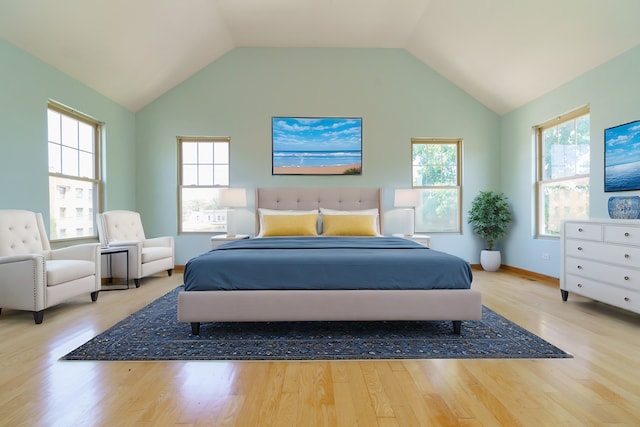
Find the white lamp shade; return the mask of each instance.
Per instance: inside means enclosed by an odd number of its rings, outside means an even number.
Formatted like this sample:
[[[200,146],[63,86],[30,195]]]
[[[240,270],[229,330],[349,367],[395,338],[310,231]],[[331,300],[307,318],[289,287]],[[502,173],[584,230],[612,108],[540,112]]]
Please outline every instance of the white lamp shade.
[[[228,188],[221,191],[220,202],[220,206],[228,208],[239,208],[246,207],[247,203],[246,190],[243,188]]]
[[[394,193],[394,207],[401,208],[412,208],[420,205],[420,195],[419,191],[411,189],[396,189]]]

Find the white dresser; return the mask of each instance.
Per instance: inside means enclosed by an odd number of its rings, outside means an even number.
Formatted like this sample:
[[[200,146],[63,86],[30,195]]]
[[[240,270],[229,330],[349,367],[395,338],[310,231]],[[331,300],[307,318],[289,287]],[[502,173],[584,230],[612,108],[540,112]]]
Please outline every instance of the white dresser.
[[[566,301],[569,293],[574,293],[634,312],[640,313],[640,220],[595,220],[569,221],[564,222],[561,234],[561,263],[560,286],[563,300]]]

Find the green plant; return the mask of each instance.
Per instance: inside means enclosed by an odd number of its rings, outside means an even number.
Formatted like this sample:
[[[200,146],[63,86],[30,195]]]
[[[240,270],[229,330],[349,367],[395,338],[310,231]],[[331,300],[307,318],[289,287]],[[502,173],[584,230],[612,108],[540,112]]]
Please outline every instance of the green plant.
[[[512,217],[510,208],[507,198],[504,194],[491,191],[481,191],[477,197],[473,200],[471,208],[468,213],[468,223],[472,225],[473,231],[486,241],[488,250],[493,250],[494,245],[497,240],[505,235],[508,225],[512,222]]]

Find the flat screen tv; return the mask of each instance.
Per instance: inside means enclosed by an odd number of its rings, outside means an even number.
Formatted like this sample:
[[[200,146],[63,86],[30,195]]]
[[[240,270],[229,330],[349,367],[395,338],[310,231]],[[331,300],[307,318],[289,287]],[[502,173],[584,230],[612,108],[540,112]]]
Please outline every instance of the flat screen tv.
[[[604,132],[605,149],[604,170],[605,192],[640,190],[640,120],[605,129]]]
[[[350,117],[272,117],[272,175],[362,175],[362,118]]]

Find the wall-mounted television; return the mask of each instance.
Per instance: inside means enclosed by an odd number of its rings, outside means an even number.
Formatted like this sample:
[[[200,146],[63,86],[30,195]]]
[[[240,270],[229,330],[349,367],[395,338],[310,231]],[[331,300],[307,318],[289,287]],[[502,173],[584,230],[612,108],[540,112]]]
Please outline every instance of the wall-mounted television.
[[[640,120],[608,128],[604,130],[605,151],[604,162],[605,166],[604,170],[605,192],[640,190]]]
[[[350,117],[272,117],[272,175],[362,175],[362,118]]]

